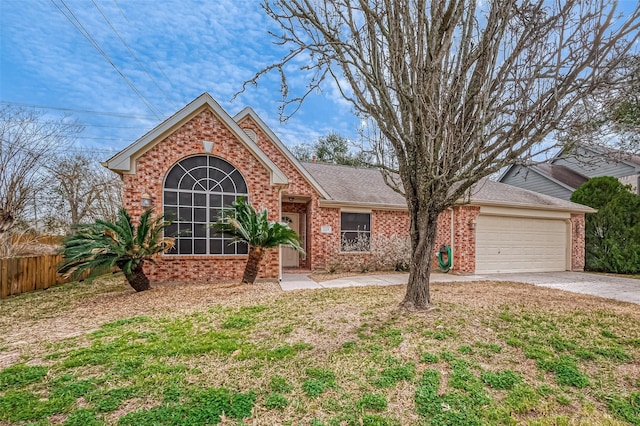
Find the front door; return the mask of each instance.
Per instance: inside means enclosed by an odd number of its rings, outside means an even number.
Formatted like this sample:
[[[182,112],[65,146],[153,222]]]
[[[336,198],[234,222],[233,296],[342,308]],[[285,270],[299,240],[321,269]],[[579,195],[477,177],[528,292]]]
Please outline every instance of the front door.
[[[291,248],[283,247],[282,250],[282,257],[283,267],[299,267],[299,252]],[[282,222],[287,223],[291,229],[295,231],[300,236],[299,229],[299,213],[291,213],[283,212]]]

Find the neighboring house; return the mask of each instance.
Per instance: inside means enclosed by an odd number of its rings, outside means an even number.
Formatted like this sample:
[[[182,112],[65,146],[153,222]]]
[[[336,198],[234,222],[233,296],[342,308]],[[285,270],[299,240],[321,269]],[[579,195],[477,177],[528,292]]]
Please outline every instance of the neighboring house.
[[[640,156],[622,153],[608,148],[595,146],[577,145],[568,152],[561,152],[547,163],[530,166],[514,165],[508,168],[497,181],[566,200],[570,200],[573,191],[592,177],[607,176],[617,177],[624,185],[631,185],[633,191],[640,194]]]
[[[148,265],[150,279],[157,281],[236,279],[241,276],[247,257],[247,247],[217,235],[209,225],[215,221],[221,209],[240,196],[247,197],[255,207],[268,209],[270,219],[287,221],[299,234],[306,252],[303,256],[290,249],[270,250],[265,257],[260,273],[260,277],[279,278],[284,268],[322,269],[332,261],[364,262],[370,255],[363,246],[360,253],[342,251],[341,239],[364,235],[373,240],[382,236],[409,237],[409,217],[403,197],[386,186],[379,171],[334,165],[299,162],[250,107],[232,118],[206,92],[106,162],[105,166],[121,175],[124,183],[124,205],[134,217],[139,216],[147,204],[174,221],[165,232],[176,237],[176,246],[171,252],[157,257],[158,266]],[[483,179],[474,191],[468,204],[462,203],[444,212],[439,218],[436,250],[441,244],[453,247],[453,271],[470,273],[495,272],[582,270],[584,265],[584,213],[594,211],[584,206]]]

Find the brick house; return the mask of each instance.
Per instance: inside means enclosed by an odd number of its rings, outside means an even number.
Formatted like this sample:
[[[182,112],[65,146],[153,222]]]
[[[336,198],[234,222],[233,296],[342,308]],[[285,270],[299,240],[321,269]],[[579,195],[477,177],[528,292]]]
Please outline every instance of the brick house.
[[[408,235],[409,219],[404,199],[384,184],[381,174],[375,170],[323,164],[299,162],[253,110],[247,107],[231,118],[209,94],[205,93],[103,164],[121,176],[124,183],[124,207],[136,218],[147,206],[175,221],[165,230],[168,235],[176,236],[176,247],[169,253],[157,257],[158,266],[148,265],[149,278],[155,281],[238,279],[241,275],[247,259],[247,247],[214,233],[210,226],[222,208],[241,196],[246,197],[255,207],[268,209],[270,220],[285,220],[300,236],[306,253],[302,255],[290,249],[271,249],[265,257],[259,275],[265,278],[279,278],[286,268],[323,269],[329,261],[365,262],[370,255],[367,244],[354,248],[344,244],[362,236],[371,241],[381,236],[404,238]],[[457,205],[439,217],[437,245],[450,245],[453,253],[453,270],[467,273],[522,271],[582,270],[584,265],[584,214],[594,210],[587,207],[502,184],[484,180],[475,189],[470,202]]]

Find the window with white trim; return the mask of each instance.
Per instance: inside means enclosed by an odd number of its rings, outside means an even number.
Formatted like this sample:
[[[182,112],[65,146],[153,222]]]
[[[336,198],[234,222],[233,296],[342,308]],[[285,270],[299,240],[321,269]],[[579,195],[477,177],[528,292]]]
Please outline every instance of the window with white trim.
[[[244,255],[249,252],[246,243],[232,242],[231,237],[212,228],[211,224],[217,221],[223,208],[229,206],[239,197],[248,198],[247,182],[235,167],[221,158],[207,155],[200,155],[183,159],[171,168],[165,179],[163,197],[163,207],[165,219],[173,221],[165,230],[165,235],[175,237],[175,247],[167,254],[172,255]]]
[[[346,252],[366,252],[370,250],[370,240],[371,234],[370,229],[371,213],[341,212],[341,230],[340,234],[341,238],[341,251]]]

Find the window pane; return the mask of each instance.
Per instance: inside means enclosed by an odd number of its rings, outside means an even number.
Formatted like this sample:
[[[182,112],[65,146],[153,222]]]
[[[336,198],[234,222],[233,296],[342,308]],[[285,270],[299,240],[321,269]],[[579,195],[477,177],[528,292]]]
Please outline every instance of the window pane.
[[[195,208],[194,211],[194,222],[206,222],[206,209],[202,208]]]
[[[206,207],[206,194],[204,193],[195,193],[194,192],[193,197],[194,206],[199,206]]]
[[[192,194],[190,193],[184,192],[180,192],[179,195],[179,204],[183,206],[191,206],[192,204]]]
[[[347,213],[343,212],[341,215],[341,230],[346,231],[370,231],[370,213]]]
[[[223,240],[219,239],[212,239],[214,240],[210,240],[210,253],[213,254],[222,254],[222,246]]]
[[[184,170],[180,166],[176,165],[169,172],[165,181],[165,188],[178,188],[178,184],[180,179],[184,173]]]
[[[237,253],[240,254],[248,254],[248,246],[246,243],[242,242],[238,242],[237,244],[236,242],[237,248]]]
[[[341,236],[341,251],[369,251],[370,244],[369,243],[369,238],[370,234],[363,232],[343,232]]]
[[[229,174],[235,170],[235,167],[226,161],[216,157],[209,157],[210,159],[209,164],[210,166],[221,170],[225,175]]]
[[[195,181],[191,176],[187,174],[188,175],[184,175],[179,185],[179,188],[185,190],[193,190],[194,188]]]
[[[221,182],[223,192],[234,193],[236,193],[236,189],[233,181],[228,177]]]
[[[194,242],[194,254],[206,254],[206,239],[195,239]]]
[[[180,207],[179,210],[179,216],[178,220],[187,222],[192,220],[192,208],[188,207]]]
[[[164,201],[165,205],[176,205],[177,203],[177,197],[178,193],[177,192],[169,191],[165,191],[164,194]]]
[[[247,187],[244,179],[241,175],[236,169],[231,175],[230,175],[234,182],[236,187],[236,192],[240,194],[240,193],[243,194],[247,193]]]
[[[178,225],[174,223],[172,223],[165,228],[164,233],[165,236],[173,237],[177,235],[178,231]]]
[[[177,208],[175,207],[165,207],[164,210],[164,216],[166,220],[173,221],[177,220],[178,217],[177,212]]]
[[[222,211],[222,209],[210,209],[210,216],[209,218],[210,222],[216,222],[219,218]]]
[[[235,254],[235,244],[233,244],[231,240],[227,239],[225,241],[224,239],[224,244],[223,248],[224,250],[224,254]]]
[[[210,169],[209,172],[209,177],[210,181],[209,190],[217,191],[221,191],[221,187],[219,184],[226,176],[226,174],[220,170],[218,169]]]
[[[179,239],[178,242],[178,252],[181,254],[192,254],[192,240],[188,239]]]
[[[189,170],[190,174],[196,179],[196,181],[206,180],[207,178],[207,168],[203,166],[204,167],[199,167]]]
[[[179,236],[182,237],[191,237],[193,232],[193,225],[190,223],[180,223],[179,226]]]
[[[205,224],[195,224],[193,229],[193,233],[194,237],[206,238],[207,234],[207,225]]]
[[[195,156],[187,158],[181,161],[180,163],[186,170],[190,170],[197,167],[202,167],[207,165],[207,156],[203,156],[199,155],[201,156]]]
[[[233,195],[224,195],[223,198],[223,205],[226,207],[231,206],[231,205],[235,200],[236,197]]]
[[[222,207],[222,195],[216,194],[212,194],[208,197],[210,198],[210,202],[209,206],[213,208],[214,207]]]

